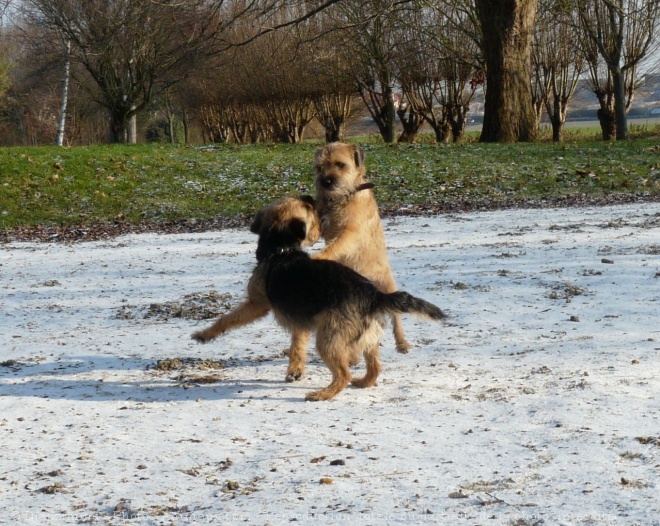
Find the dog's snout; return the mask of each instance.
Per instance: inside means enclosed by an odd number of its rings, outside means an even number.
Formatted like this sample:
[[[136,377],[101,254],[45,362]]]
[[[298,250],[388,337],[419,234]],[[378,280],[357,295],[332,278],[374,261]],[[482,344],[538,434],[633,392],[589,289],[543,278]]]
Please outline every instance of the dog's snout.
[[[336,178],[331,176],[325,176],[320,179],[320,180],[322,187],[326,189],[330,189],[334,187],[336,183]]]

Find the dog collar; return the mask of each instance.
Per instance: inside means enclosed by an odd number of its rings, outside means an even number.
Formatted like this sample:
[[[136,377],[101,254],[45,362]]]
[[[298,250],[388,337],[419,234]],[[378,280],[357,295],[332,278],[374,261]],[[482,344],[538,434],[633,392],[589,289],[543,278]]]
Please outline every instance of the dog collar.
[[[285,247],[278,247],[275,251],[274,255],[283,255],[298,251],[299,249],[296,247],[291,246],[287,246]]]
[[[375,187],[375,184],[370,182],[366,182],[356,187],[355,191],[356,193],[363,190],[371,189]]]

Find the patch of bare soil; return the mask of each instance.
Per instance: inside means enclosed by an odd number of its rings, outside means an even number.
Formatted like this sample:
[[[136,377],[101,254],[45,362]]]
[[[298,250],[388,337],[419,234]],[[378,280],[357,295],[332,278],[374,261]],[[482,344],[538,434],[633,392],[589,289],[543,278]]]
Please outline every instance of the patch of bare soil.
[[[158,321],[166,321],[173,318],[180,318],[190,320],[204,320],[214,318],[232,308],[232,295],[228,293],[219,293],[215,290],[207,292],[196,292],[185,295],[181,300],[151,304],[147,307],[138,307],[130,305],[125,305],[119,308],[114,317],[123,320],[140,318],[147,319],[153,318]]]
[[[225,365],[217,361],[207,359],[185,358],[175,358],[177,357],[158,360],[155,366],[149,367],[149,369],[162,373],[176,372],[172,379],[178,383],[185,389],[196,386],[208,384],[215,384],[225,378],[219,371],[225,368]]]

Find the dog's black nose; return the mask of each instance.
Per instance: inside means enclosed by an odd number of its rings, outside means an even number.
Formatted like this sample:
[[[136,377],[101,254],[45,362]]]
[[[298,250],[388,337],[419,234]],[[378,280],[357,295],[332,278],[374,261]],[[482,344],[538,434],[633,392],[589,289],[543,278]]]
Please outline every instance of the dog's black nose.
[[[335,184],[335,178],[333,177],[325,177],[321,179],[321,184],[325,189],[329,189],[333,187]]]

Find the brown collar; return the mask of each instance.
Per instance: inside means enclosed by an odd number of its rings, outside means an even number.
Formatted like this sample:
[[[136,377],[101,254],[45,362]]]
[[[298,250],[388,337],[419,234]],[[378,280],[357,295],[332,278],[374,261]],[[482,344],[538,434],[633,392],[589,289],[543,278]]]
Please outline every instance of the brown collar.
[[[348,204],[358,192],[376,187],[372,182],[366,182],[359,185],[352,191],[350,193],[341,195],[334,198],[329,198],[325,196],[317,202],[317,210],[322,217],[326,216],[330,210],[335,210],[340,209]]]
[[[355,193],[356,193],[360,191],[374,188],[376,186],[372,183],[370,182],[366,182],[364,183],[363,183],[357,187],[356,186]]]

